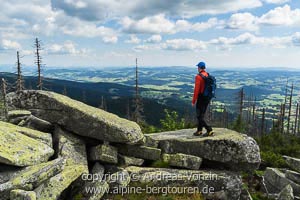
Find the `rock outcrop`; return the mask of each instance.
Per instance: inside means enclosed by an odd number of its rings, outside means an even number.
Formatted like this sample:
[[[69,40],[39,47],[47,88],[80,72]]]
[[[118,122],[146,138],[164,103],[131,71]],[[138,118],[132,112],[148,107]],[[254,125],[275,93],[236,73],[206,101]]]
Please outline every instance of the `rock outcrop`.
[[[54,150],[50,146],[51,137],[44,133],[16,126],[15,125],[3,122],[0,122],[0,163],[17,166],[28,166],[38,164],[46,161],[54,154]],[[38,137],[39,141],[37,139]]]
[[[56,127],[54,132],[53,134],[54,146],[56,147],[56,151],[57,157],[62,157],[66,159],[66,165],[68,166],[77,165],[81,165],[86,168],[86,172],[88,173],[88,167],[86,147],[84,141],[76,136],[63,130],[59,127]]]
[[[287,185],[280,193],[278,199],[279,200],[294,200],[293,189],[291,185]]]
[[[300,199],[300,173],[297,172],[299,171],[292,171],[295,170],[299,170],[300,162],[299,164],[300,159],[287,156],[283,156],[284,160],[285,158],[286,163],[289,167],[289,169],[267,168],[264,174],[264,178],[265,192],[272,196],[275,196],[277,200],[278,199],[288,199]]]
[[[157,187],[162,187],[169,188],[175,190],[179,188],[193,188],[197,193],[197,191],[202,193],[204,197],[211,199],[230,199],[235,200],[239,199],[241,192],[242,182],[241,177],[234,173],[227,171],[218,171],[210,170],[212,171],[188,170],[171,169],[161,168],[150,168],[134,167],[132,166],[125,169],[132,175],[130,176],[135,178],[131,180],[131,184],[137,182],[146,187],[146,189],[151,190],[148,186]]]
[[[266,188],[268,193],[278,194],[279,193],[288,185],[290,185],[293,189],[294,194],[298,196],[300,195],[300,185],[289,179],[287,177],[280,169],[272,168],[267,168],[265,172],[264,177]]]
[[[16,189],[18,190],[12,190],[10,193],[10,199],[17,200],[36,200],[36,193],[33,191],[28,191],[22,190]]]
[[[155,134],[148,134],[147,137],[149,137],[153,140],[158,142],[159,149],[160,147],[164,153],[174,154],[175,153],[180,153],[192,155],[197,156],[204,159],[221,163],[229,168],[236,170],[252,170],[257,169],[261,161],[259,150],[259,147],[254,139],[246,135],[227,129],[215,128],[215,136],[211,137],[195,137],[191,135],[196,130],[187,129],[183,130],[173,131]]]
[[[63,191],[70,186],[72,182],[74,182],[77,178],[81,176],[81,175],[85,170],[85,168],[81,165],[78,166],[75,165],[71,166],[66,166],[63,170],[63,171],[47,180],[47,181],[43,183],[36,188],[35,191],[37,195],[37,199],[48,200],[58,199]]]
[[[1,198],[3,199],[7,199],[9,195],[10,191],[16,189],[31,190],[35,188],[45,181],[53,176],[54,176],[62,171],[65,163],[65,159],[57,159],[52,161],[32,166],[30,166],[21,171],[17,173],[8,181],[2,184],[0,184],[0,190]]]
[[[300,159],[295,158],[287,156],[283,156],[283,157],[285,160],[288,166],[292,169],[298,172],[299,174],[300,172]]]
[[[195,170],[199,169],[202,162],[202,158],[190,155],[183,154],[179,153],[175,154],[162,154],[162,161],[163,161],[167,163],[171,166],[179,167],[184,168],[191,169],[195,169]]]
[[[150,134],[145,137],[137,124],[104,111],[100,109],[94,108],[56,93],[44,91],[22,91],[18,93],[11,93],[7,95],[8,103],[10,109],[8,123],[0,121],[0,199],[6,200],[11,199],[48,200],[81,199],[98,200],[108,195],[109,191],[115,194],[125,192],[131,187],[147,187],[156,195],[155,188],[162,188],[159,194],[171,187],[181,191],[185,188],[194,188],[196,192],[200,192],[206,198],[224,200],[230,199],[235,200],[242,196],[242,181],[239,171],[244,170],[252,171],[257,168],[260,162],[259,148],[252,138],[227,129],[216,129],[216,136],[204,138],[193,136],[194,129],[189,129],[169,132]],[[289,172],[286,176],[297,178],[297,174]],[[287,181],[293,187],[294,191],[298,191],[297,185]],[[166,168],[155,168],[159,163],[163,163]],[[96,188],[98,190],[93,192],[87,190]],[[282,185],[281,190],[286,185]]]
[[[143,135],[139,126],[135,123],[119,117],[115,115],[74,100],[62,95],[56,93],[43,91],[28,90],[26,91],[22,91],[18,93],[11,93],[7,95],[8,102],[9,106],[21,109],[30,110],[36,116],[51,123],[59,124],[67,130],[79,135],[93,138],[105,141],[134,144],[143,139]]]

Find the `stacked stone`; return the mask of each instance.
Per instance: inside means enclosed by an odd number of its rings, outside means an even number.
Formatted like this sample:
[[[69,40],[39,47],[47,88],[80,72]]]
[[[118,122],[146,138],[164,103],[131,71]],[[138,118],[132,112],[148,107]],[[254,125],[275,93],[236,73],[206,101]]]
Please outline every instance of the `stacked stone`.
[[[191,136],[194,130],[190,129],[170,132],[151,134],[144,136],[140,128],[137,124],[102,110],[84,104],[53,92],[28,90],[17,93],[11,93],[7,95],[10,111],[8,115],[8,123],[0,121],[0,191],[1,199],[26,199],[30,200],[39,199],[43,200],[66,199],[101,199],[109,191],[136,183],[142,185],[146,183],[157,186],[189,186],[198,187],[204,197],[222,199],[239,199],[242,188],[242,181],[237,169],[251,171],[257,168],[260,162],[259,148],[253,139],[239,133],[225,129],[217,129],[215,138],[199,138]],[[174,180],[158,179],[158,175],[149,177],[148,174],[180,176],[182,180],[172,179]],[[168,168],[158,168],[150,167],[156,162],[164,163]],[[85,188],[102,188],[101,192],[91,193],[87,192]],[[208,187],[214,188],[213,194],[201,190]],[[210,177],[213,173],[217,179],[199,179],[199,177]],[[215,169],[221,167],[227,170]],[[92,180],[86,177],[93,177]]]
[[[295,158],[287,156],[283,156],[284,160],[285,158],[286,163],[289,167],[289,169],[287,169],[267,168],[267,169],[264,175],[265,188],[266,192],[267,193],[271,196],[273,196],[281,200],[287,200],[300,199],[300,159]]]

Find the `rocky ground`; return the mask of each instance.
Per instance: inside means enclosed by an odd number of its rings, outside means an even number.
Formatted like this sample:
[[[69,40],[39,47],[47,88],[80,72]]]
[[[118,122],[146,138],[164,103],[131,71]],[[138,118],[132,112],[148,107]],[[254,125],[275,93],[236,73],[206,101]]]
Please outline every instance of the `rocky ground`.
[[[0,200],[8,199],[15,200],[22,199],[31,200],[80,199],[93,200],[110,197],[114,194],[137,192],[132,190],[140,187],[144,191],[155,194],[165,192],[168,188],[178,192],[179,189],[194,189],[207,199],[252,199],[243,186],[241,175],[241,171],[252,172],[258,168],[260,164],[259,148],[254,139],[245,135],[226,129],[217,129],[214,137],[200,137],[192,136],[193,129],[182,130],[144,135],[137,124],[102,110],[94,108],[59,94],[43,91],[23,91],[18,93],[11,93],[7,95],[9,110],[7,122],[0,122]],[[266,192],[271,195],[284,199],[283,195],[298,196],[300,191],[299,180],[299,160],[292,158],[286,157],[287,162],[294,171],[268,168],[264,176]],[[164,168],[153,167],[156,162],[165,163]]]

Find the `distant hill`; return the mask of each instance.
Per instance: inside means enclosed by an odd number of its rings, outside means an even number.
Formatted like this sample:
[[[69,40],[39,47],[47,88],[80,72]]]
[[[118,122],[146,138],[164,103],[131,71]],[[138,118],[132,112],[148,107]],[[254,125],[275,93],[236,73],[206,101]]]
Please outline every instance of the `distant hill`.
[[[106,83],[102,82],[96,83],[79,82],[55,79],[45,78],[43,82],[45,90],[56,92],[62,94],[65,89],[69,97],[86,103],[91,106],[98,107],[101,105],[102,97],[103,97],[106,103],[107,107],[107,111],[114,113],[122,117],[126,117],[128,111],[128,107],[133,112],[133,98],[135,94],[135,88],[128,86],[120,84],[112,83]],[[158,126],[160,123],[160,119],[164,118],[164,109],[175,110],[181,115],[185,114],[184,113],[184,106],[179,107],[171,106],[168,103],[165,105],[158,103],[158,101],[154,99],[143,98],[145,120],[150,124]],[[0,78],[5,78],[8,83],[8,93],[15,90],[16,75],[11,73],[6,73],[0,72]],[[36,89],[37,77],[25,76],[24,79],[26,89]],[[172,105],[175,102],[180,105],[180,101],[170,100]],[[149,90],[147,89],[141,89],[141,92]]]
[[[255,100],[256,108],[260,113],[265,107],[267,118],[272,116],[279,111],[281,102],[284,102],[286,91],[289,92],[292,82],[294,85],[294,94],[293,103],[295,107],[300,98],[300,71],[278,70],[264,68],[254,69],[216,69],[208,68],[208,72],[212,75],[216,77],[217,81],[216,99],[214,99],[213,109],[221,111],[224,104],[227,110],[235,115],[238,110],[238,93],[243,87],[245,94],[245,110],[254,102],[246,102]],[[110,109],[118,109],[110,111],[122,116],[126,113],[128,101],[131,102],[131,98],[134,94],[135,76],[135,67],[115,67],[98,69],[89,67],[83,68],[48,68],[43,69],[43,74],[46,78],[45,83],[45,88],[61,93],[66,88],[70,97],[83,101],[84,92],[89,105],[99,106],[102,96],[108,100],[108,104],[113,104]],[[157,103],[158,107],[167,107],[178,112],[182,115],[186,113],[194,113],[194,108],[191,107],[191,99],[193,94],[194,80],[197,71],[196,67],[178,67],[143,67],[139,68],[139,79],[140,93],[144,100]],[[35,68],[31,67],[23,66],[24,75],[36,76]],[[28,77],[26,83],[28,87],[34,87],[36,82],[35,77]],[[6,66],[5,71],[13,72],[10,66]],[[151,119],[149,116],[148,120],[154,120],[157,125],[160,118]],[[162,108],[159,109],[158,115],[163,116]],[[146,105],[145,109],[157,107]],[[288,88],[286,89],[287,78],[288,80]],[[153,108],[149,112],[153,112]]]

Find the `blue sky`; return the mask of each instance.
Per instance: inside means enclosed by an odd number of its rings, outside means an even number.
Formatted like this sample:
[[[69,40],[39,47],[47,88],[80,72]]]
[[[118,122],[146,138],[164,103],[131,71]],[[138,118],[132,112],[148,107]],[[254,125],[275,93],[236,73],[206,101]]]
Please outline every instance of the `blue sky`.
[[[252,67],[267,67],[300,68],[300,1],[296,0],[166,0],[84,0],[33,0],[29,1],[17,0],[0,0],[0,64],[14,64],[16,60],[16,51],[21,51],[23,65],[34,65],[33,41],[36,36],[42,41],[43,49],[42,55],[46,66],[65,67],[86,67],[131,66],[135,64],[135,58],[138,57],[140,66],[193,66],[200,60],[205,60],[208,66],[217,67],[243,68]]]

